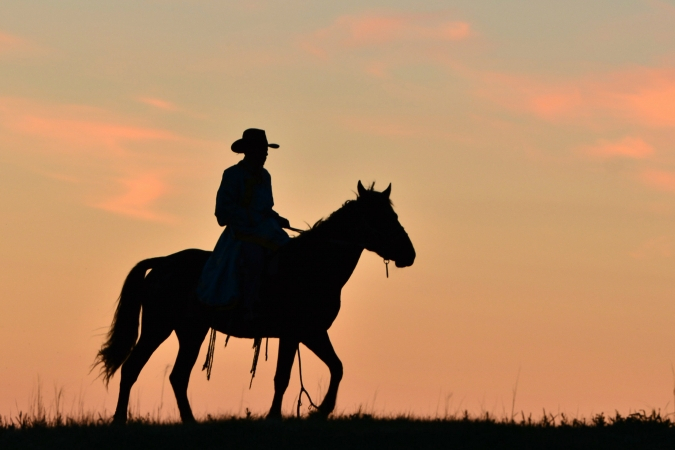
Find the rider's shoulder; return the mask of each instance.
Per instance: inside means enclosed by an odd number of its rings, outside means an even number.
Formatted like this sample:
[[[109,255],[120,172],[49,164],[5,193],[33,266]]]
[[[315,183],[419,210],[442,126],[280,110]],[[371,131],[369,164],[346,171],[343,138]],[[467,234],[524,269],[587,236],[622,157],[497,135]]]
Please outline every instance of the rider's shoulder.
[[[244,165],[242,161],[237,164],[231,166],[224,170],[223,175],[223,180],[228,180],[232,182],[236,181],[243,181],[252,176],[253,176],[250,172]],[[271,181],[271,177],[269,173],[265,168],[261,168],[260,175],[262,176],[263,180],[269,183]]]
[[[226,178],[240,177],[244,175],[246,173],[244,168],[241,166],[241,162],[237,164],[233,165],[225,169],[223,173],[223,177]]]

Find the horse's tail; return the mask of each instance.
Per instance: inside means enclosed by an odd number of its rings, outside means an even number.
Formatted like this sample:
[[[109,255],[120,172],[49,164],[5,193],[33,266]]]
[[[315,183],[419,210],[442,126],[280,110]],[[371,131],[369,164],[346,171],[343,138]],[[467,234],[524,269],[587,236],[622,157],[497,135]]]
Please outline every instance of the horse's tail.
[[[106,386],[115,373],[126,360],[136,344],[139,330],[139,319],[144,293],[144,282],[147,270],[151,269],[164,257],[147,259],[140,262],[130,271],[123,285],[114,317],[105,342],[98,353],[92,368],[101,365],[101,375]]]

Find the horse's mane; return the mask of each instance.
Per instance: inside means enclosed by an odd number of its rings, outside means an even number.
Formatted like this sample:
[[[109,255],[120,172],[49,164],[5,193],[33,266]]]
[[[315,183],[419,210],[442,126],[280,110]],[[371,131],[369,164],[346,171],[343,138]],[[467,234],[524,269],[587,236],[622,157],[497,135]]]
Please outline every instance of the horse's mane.
[[[326,218],[321,218],[318,220],[305,231],[292,239],[299,239],[297,240],[315,236],[323,231],[332,223],[340,220],[347,216],[353,215],[355,210],[358,206],[358,202],[362,197],[357,192],[357,198],[345,201],[342,206],[332,213]],[[367,196],[371,193],[380,194],[380,192],[374,190],[375,182],[366,188]],[[390,206],[394,206],[391,200],[388,200]]]

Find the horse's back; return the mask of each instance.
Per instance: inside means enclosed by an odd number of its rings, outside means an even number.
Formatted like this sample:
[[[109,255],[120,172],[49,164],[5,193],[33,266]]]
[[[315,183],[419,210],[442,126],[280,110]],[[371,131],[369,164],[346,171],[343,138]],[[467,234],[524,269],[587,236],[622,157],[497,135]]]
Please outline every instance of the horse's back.
[[[194,293],[203,268],[212,252],[199,249],[187,249],[165,256],[152,269],[146,278],[148,292],[151,302],[157,301],[161,303],[172,302],[178,302],[182,303]]]
[[[183,250],[170,255],[166,256],[167,261],[175,264],[182,265],[184,269],[194,271],[198,267],[200,272],[206,262],[212,253],[211,251],[191,248]]]

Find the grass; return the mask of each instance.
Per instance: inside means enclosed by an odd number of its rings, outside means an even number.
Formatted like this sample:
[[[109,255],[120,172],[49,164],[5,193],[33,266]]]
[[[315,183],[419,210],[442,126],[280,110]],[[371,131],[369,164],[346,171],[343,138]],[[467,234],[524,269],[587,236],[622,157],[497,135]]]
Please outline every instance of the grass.
[[[152,413],[141,415],[139,405],[130,409],[130,421],[126,426],[112,425],[110,414],[85,410],[82,395],[73,401],[69,413],[64,413],[64,390],[55,386],[51,404],[46,404],[40,380],[31,397],[28,413],[20,412],[9,417],[0,417],[0,450],[41,448],[58,449],[121,449],[128,450],[153,448],[170,449],[198,448],[203,449],[371,449],[375,448],[398,449],[434,449],[438,448],[483,449],[675,449],[675,423],[670,416],[657,411],[632,413],[626,416],[598,414],[589,418],[572,418],[562,414],[543,413],[539,418],[514,413],[516,384],[514,388],[514,400],[509,414],[504,411],[501,417],[486,412],[473,416],[466,411],[449,411],[449,395],[445,397],[444,414],[423,418],[410,415],[390,416],[372,413],[375,408],[366,406],[353,414],[336,415],[326,420],[310,416],[302,418],[289,417],[283,420],[268,421],[246,410],[244,415],[207,416],[195,424],[182,425],[175,416],[162,411],[162,404]]]
[[[268,421],[249,413],[244,417],[208,417],[199,423],[187,425],[156,419],[149,415],[132,417],[127,426],[111,425],[109,417],[86,413],[77,417],[64,416],[53,409],[51,415],[44,409],[0,419],[0,450],[33,448],[66,449],[90,448],[131,450],[152,448],[173,449],[193,448],[258,449],[371,449],[375,448],[398,449],[454,448],[489,449],[515,448],[522,449],[675,449],[675,423],[658,412],[639,412],[625,416],[617,414],[609,417],[600,414],[588,419],[571,419],[564,415],[544,414],[537,420],[522,414],[517,419],[495,417],[488,414],[472,418],[466,411],[460,415],[434,419],[423,419],[410,416],[388,417],[359,413],[334,417],[327,420],[312,418],[288,418],[284,420]]]

